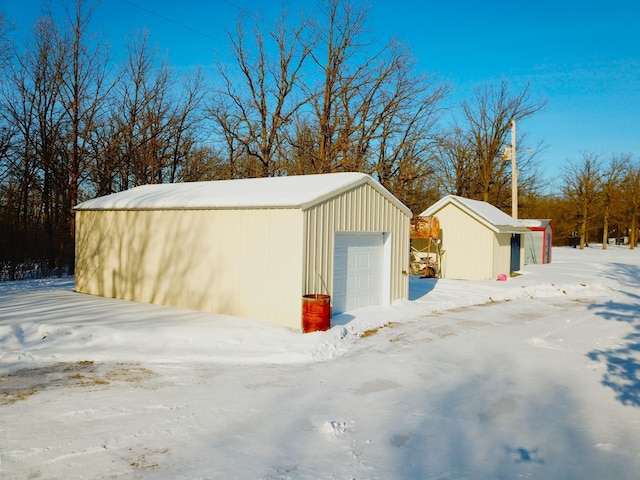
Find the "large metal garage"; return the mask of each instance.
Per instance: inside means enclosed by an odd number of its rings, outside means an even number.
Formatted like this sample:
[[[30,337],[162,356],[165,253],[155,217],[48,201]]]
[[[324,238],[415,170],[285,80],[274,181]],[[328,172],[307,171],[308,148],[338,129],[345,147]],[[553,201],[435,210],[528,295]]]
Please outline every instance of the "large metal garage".
[[[309,294],[330,294],[334,314],[373,305],[387,305],[408,295],[409,229],[411,211],[371,176],[361,173],[335,173],[331,174],[153,185],[147,185],[83,202],[76,207],[76,291],[96,295],[187,308],[256,319],[297,329],[301,328],[302,297]]]

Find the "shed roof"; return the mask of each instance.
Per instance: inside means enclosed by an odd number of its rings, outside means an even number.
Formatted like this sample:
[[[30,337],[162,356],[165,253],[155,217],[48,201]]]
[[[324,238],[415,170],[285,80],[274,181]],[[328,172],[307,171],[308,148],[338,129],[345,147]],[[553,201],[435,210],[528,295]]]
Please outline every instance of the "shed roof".
[[[447,205],[452,204],[456,206],[472,217],[484,224],[490,229],[497,233],[525,233],[529,231],[524,224],[520,221],[503,212],[496,207],[486,202],[475,200],[453,195],[447,195],[424,211],[421,215],[427,216],[431,215],[435,215]]]
[[[412,214],[410,210],[377,181],[367,174],[354,172],[341,172],[337,173],[228,180],[144,185],[120,192],[88,200],[77,205],[75,210],[163,210],[174,209],[287,208],[307,209],[331,197],[365,183],[370,185],[411,218]]]
[[[546,228],[550,225],[551,221],[550,219],[521,219],[520,221],[526,226],[529,228]]]

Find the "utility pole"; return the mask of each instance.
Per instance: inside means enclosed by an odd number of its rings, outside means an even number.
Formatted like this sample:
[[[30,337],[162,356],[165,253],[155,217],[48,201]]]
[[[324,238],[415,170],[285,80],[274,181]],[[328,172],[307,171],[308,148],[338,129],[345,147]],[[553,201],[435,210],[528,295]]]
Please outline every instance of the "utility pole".
[[[512,217],[517,220],[518,217],[518,198],[517,175],[516,150],[516,123],[514,119],[511,122],[511,149],[510,149],[512,177]]]

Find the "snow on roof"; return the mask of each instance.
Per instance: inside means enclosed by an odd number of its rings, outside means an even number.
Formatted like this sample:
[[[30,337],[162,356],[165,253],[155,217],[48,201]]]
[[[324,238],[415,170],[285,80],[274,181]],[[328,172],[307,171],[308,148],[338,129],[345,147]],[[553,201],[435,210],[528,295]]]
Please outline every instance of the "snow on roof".
[[[526,226],[530,228],[546,228],[552,220],[548,219],[520,219],[521,222]]]
[[[453,195],[447,195],[434,204],[426,210],[420,215],[427,216],[433,215],[447,204],[452,203],[456,205],[464,211],[486,224],[495,231],[502,233],[517,233],[527,231],[526,226],[520,221],[503,212],[496,207],[486,202],[475,200]]]
[[[75,210],[142,210],[228,208],[307,208],[329,197],[360,184],[368,183],[400,208],[411,215],[411,211],[397,199],[378,182],[367,174],[354,172],[341,172],[339,173],[227,180],[144,185],[120,192],[88,200],[76,206]]]

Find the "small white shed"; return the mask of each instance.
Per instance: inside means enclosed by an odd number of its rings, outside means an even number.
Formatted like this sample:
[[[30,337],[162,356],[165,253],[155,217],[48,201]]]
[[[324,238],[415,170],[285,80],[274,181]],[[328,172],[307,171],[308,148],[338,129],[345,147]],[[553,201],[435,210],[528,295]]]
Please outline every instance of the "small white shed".
[[[551,258],[553,235],[552,223],[550,219],[522,219],[521,221],[529,230],[525,236],[525,264],[545,264],[551,262]]]
[[[371,305],[385,305],[408,296],[409,224],[412,212],[371,176],[359,173],[335,173],[329,174],[170,184],[147,185],[83,202],[76,207],[76,292],[252,318],[297,329],[301,328],[302,296],[308,294],[331,294],[333,314]]]
[[[423,212],[420,216],[436,216],[439,220],[441,236],[442,267],[441,278],[476,280],[496,280],[501,273],[508,276],[524,265],[524,254],[522,237],[528,230],[521,222],[488,203],[448,194]]]

